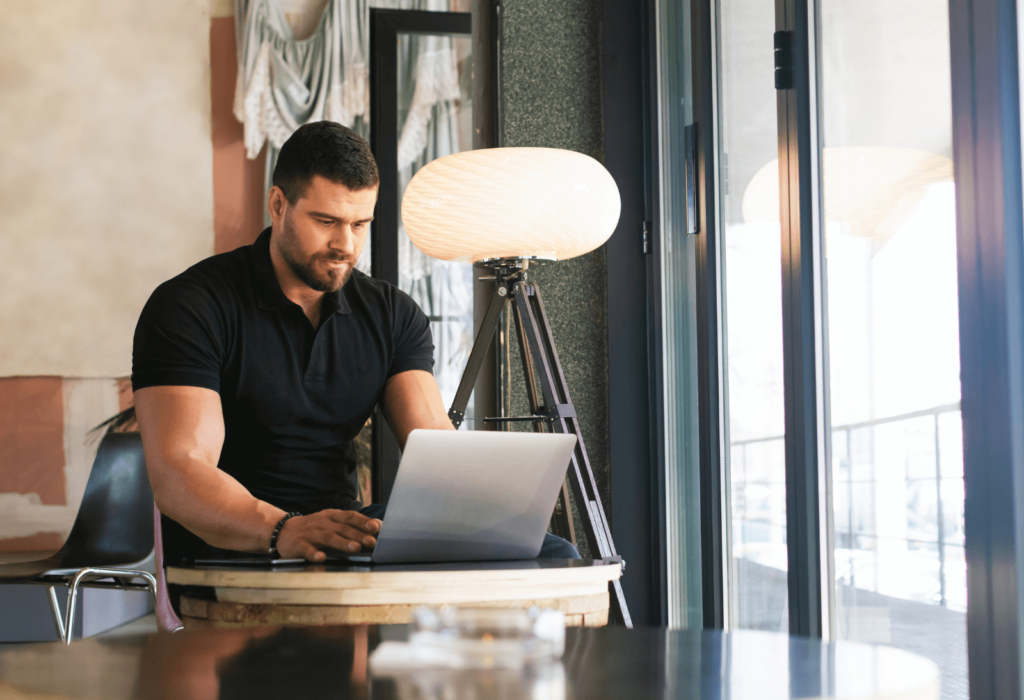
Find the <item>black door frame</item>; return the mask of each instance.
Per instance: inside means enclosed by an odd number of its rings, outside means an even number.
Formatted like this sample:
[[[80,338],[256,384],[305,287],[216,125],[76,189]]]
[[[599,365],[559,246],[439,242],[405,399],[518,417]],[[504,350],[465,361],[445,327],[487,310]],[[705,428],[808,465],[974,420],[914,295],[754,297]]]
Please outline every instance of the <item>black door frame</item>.
[[[820,180],[819,160],[818,105],[815,100],[817,25],[814,0],[776,0],[776,30],[775,39],[781,231],[782,235],[783,339],[785,416],[786,490],[790,634],[829,639],[834,586],[825,572],[829,570],[823,517],[827,517],[830,440],[826,427],[828,400],[823,232],[819,206]]]
[[[953,154],[956,189],[963,437],[964,441],[965,526],[968,579],[968,662],[971,699],[1021,698],[1020,619],[1024,594],[1024,219],[1022,200],[1021,124],[1016,3],[1012,0],[950,0],[953,118]]]
[[[400,34],[472,36],[472,13],[460,13],[370,8],[370,145],[377,162],[380,178],[374,221],[372,227],[371,275],[397,286],[399,282],[398,257],[399,234],[398,151],[397,42]],[[372,438],[373,465],[371,490],[374,503],[387,503],[397,472],[400,456],[398,445],[384,418],[382,409],[378,407],[374,412]]]
[[[659,385],[656,376],[660,305],[656,268],[658,259],[655,251],[657,211],[656,186],[652,177],[657,161],[651,142],[657,126],[651,108],[654,0],[603,0],[602,66],[604,95],[604,164],[618,185],[622,206],[619,222],[605,249],[607,258],[609,435],[611,495],[610,521],[617,547],[629,565],[621,583],[635,624],[664,625],[667,621],[666,601],[664,476],[659,415]]]
[[[703,607],[703,627],[710,629],[723,629],[727,623],[727,570],[726,551],[722,456],[725,428],[721,421],[723,394],[720,337],[719,261],[718,212],[715,160],[717,126],[715,70],[716,54],[714,0],[691,0],[691,64],[693,92],[693,119],[697,131],[693,174],[700,204],[697,217],[696,246],[696,292],[699,435],[699,469],[701,489],[701,572]]]

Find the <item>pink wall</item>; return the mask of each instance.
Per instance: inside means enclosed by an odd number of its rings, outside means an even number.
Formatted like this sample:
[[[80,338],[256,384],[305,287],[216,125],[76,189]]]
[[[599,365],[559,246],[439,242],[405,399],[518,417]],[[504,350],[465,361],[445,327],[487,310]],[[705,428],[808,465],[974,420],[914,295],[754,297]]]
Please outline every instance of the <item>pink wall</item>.
[[[233,103],[237,73],[237,64],[233,17],[212,18],[210,36],[211,66],[215,252],[224,252],[252,243],[263,228],[263,196],[265,161],[265,149],[255,161],[246,160],[243,139],[243,126],[233,116]]]
[[[65,459],[63,439],[64,429],[63,379],[56,377],[0,378],[0,489],[0,493],[37,494],[44,505],[64,505],[66,500],[64,472]],[[0,551],[55,550],[62,544],[60,533],[44,532],[28,537],[19,537],[0,540]]]

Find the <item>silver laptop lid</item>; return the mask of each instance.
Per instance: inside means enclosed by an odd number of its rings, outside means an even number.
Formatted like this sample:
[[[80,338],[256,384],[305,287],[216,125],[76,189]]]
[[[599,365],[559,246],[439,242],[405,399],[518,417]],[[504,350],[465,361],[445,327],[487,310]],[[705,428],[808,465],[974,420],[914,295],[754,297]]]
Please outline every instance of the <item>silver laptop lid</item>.
[[[517,559],[531,559],[537,556],[576,442],[576,435],[517,432],[413,430],[408,437],[373,558],[376,563],[391,563]]]

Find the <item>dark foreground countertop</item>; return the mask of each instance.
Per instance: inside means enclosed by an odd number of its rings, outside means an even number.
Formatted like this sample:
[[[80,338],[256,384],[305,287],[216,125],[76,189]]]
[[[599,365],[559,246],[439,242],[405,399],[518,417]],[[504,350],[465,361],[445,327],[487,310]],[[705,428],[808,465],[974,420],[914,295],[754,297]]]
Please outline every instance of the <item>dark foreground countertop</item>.
[[[196,700],[281,700],[295,698],[483,698],[555,700],[593,698],[717,698],[734,700],[788,698],[899,698],[903,700],[938,700],[940,672],[932,662],[897,649],[846,642],[823,644],[813,640],[763,632],[670,631],[661,629],[568,628],[565,654],[561,663],[520,671],[421,672],[392,678],[372,678],[367,670],[367,657],[381,641],[405,638],[405,626],[363,626],[207,629],[108,639],[87,639],[65,646],[59,643],[24,645],[0,650],[0,700],[29,698],[188,698]]]

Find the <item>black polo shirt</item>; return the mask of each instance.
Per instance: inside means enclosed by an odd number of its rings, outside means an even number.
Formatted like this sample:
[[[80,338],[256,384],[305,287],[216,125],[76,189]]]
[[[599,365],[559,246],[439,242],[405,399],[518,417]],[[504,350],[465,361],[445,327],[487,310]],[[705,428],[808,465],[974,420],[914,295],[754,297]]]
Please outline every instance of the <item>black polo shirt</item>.
[[[328,508],[348,508],[356,498],[354,451],[351,444],[381,397],[387,378],[407,370],[433,371],[433,345],[428,318],[408,295],[393,286],[354,270],[344,288],[323,298],[319,329],[312,326],[300,307],[285,297],[271,265],[269,228],[252,245],[206,259],[158,287],[145,305],[135,332],[132,382],[134,391],[151,386],[183,385],[207,388],[220,393],[226,434],[218,467],[234,477],[256,497],[288,511],[313,512]],[[194,555],[204,543],[174,522],[164,519],[164,539],[168,561]]]

